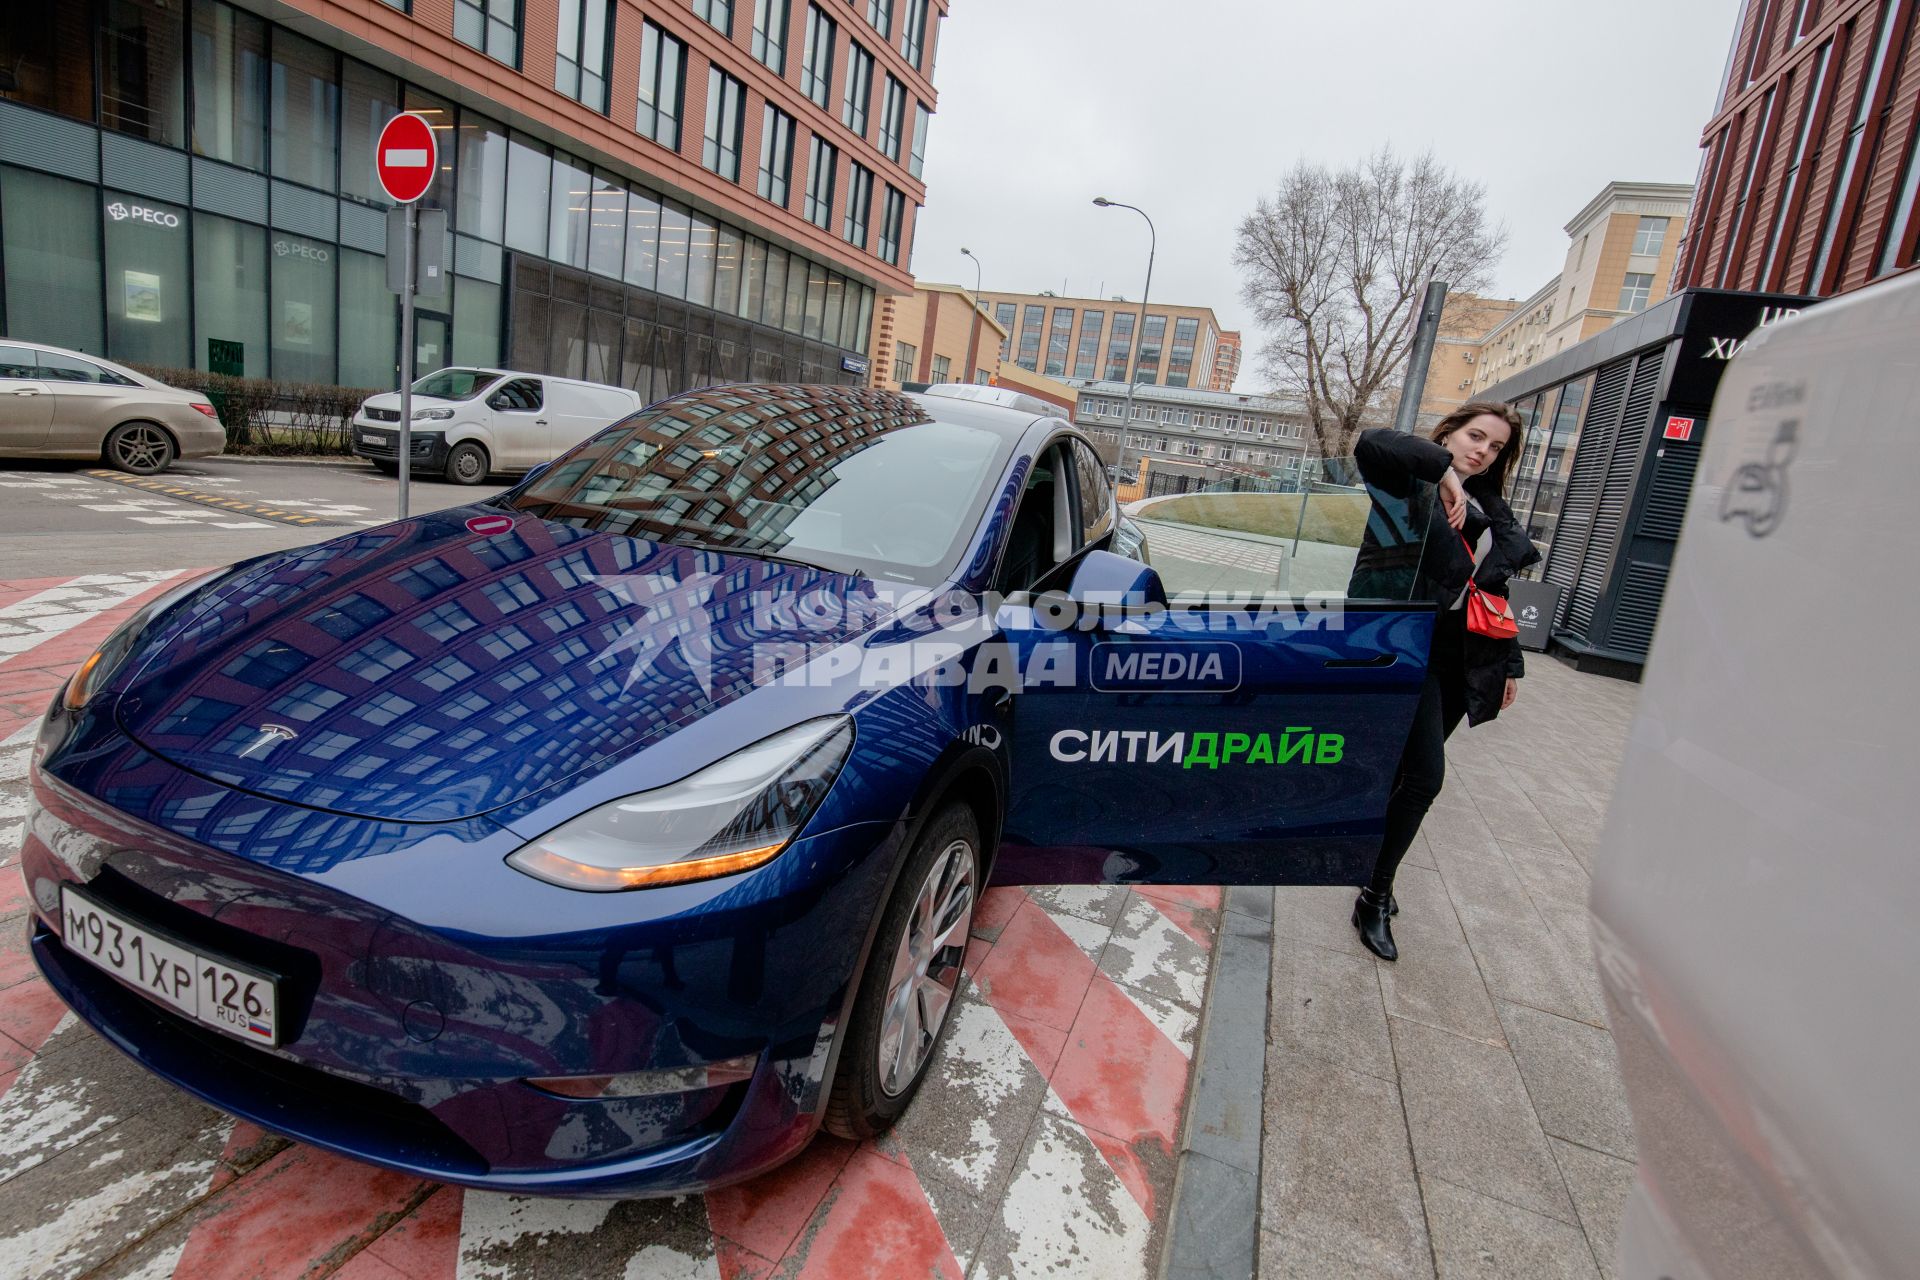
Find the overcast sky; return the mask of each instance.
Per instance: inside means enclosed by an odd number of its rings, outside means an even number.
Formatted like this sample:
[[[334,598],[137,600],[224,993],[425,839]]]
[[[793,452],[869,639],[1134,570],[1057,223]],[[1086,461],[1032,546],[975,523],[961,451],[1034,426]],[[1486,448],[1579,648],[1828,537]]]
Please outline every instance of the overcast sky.
[[[1299,157],[1340,167],[1385,143],[1409,153],[1431,148],[1445,165],[1486,187],[1488,209],[1510,232],[1496,284],[1504,295],[1526,298],[1563,266],[1566,222],[1609,180],[1693,182],[1700,136],[1718,89],[1740,0],[1181,0],[955,0],[940,36],[935,82],[940,96],[925,168],[929,194],[914,237],[912,271],[922,280],[974,286],[966,246],[984,263],[983,289],[1139,298],[1148,234],[1138,214],[1090,205],[1097,194],[1141,206],[1158,227],[1152,297],[1171,303],[1212,306],[1225,328],[1248,328],[1249,355],[1236,390],[1258,390],[1254,333],[1231,258],[1235,226]]]

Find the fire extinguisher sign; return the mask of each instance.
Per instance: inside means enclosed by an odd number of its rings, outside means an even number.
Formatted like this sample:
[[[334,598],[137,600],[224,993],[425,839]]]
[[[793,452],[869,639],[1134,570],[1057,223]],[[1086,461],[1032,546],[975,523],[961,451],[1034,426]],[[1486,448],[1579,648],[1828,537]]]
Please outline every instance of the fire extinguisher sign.
[[[1690,417],[1668,416],[1663,433],[1666,440],[1689,441],[1694,431],[1695,419]]]

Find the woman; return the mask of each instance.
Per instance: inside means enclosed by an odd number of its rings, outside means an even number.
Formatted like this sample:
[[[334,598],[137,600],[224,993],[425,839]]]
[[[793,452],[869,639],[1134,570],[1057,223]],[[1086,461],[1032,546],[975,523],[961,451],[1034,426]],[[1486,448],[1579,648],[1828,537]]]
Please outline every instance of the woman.
[[[1518,412],[1502,402],[1469,402],[1442,419],[1428,439],[1387,430],[1363,431],[1354,449],[1361,474],[1372,490],[1407,503],[1402,513],[1412,519],[1403,545],[1383,546],[1371,521],[1357,557],[1351,594],[1380,595],[1382,579],[1397,581],[1400,596],[1412,574],[1411,599],[1432,601],[1438,608],[1426,679],[1387,803],[1383,842],[1370,883],[1361,891],[1351,917],[1365,947],[1386,961],[1398,958],[1388,919],[1398,911],[1391,892],[1395,873],[1445,779],[1445,741],[1464,715],[1472,725],[1489,721],[1513,702],[1523,667],[1518,640],[1485,638],[1466,628],[1465,596],[1469,578],[1491,594],[1505,596],[1508,579],[1540,558],[1503,497],[1510,465],[1524,450],[1524,427]],[[1439,502],[1427,501],[1435,484]]]

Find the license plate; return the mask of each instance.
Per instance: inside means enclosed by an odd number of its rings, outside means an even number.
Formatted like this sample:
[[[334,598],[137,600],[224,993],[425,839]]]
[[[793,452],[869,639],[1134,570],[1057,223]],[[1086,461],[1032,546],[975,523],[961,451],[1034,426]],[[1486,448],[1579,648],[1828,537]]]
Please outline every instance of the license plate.
[[[62,938],[69,951],[132,984],[149,998],[168,1005],[197,1020],[252,1042],[277,1046],[277,979],[264,971],[180,943],[150,927],[136,923],[71,886],[62,886],[61,912]]]
[[[362,443],[373,445],[378,445],[383,443],[382,437],[370,432],[363,432],[359,434]]]

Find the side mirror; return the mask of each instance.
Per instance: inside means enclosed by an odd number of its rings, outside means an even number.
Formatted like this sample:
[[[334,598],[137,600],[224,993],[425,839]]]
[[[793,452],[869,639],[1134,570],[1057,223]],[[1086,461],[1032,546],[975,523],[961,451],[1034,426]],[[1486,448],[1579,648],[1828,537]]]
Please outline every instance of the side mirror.
[[[1151,566],[1112,552],[1096,550],[1088,553],[1077,568],[1068,588],[1068,597],[1079,605],[1130,606],[1155,606],[1163,611],[1169,603],[1160,575]]]
[[[491,409],[501,411],[510,408],[503,396],[497,393],[495,395],[488,397],[485,403]]]

